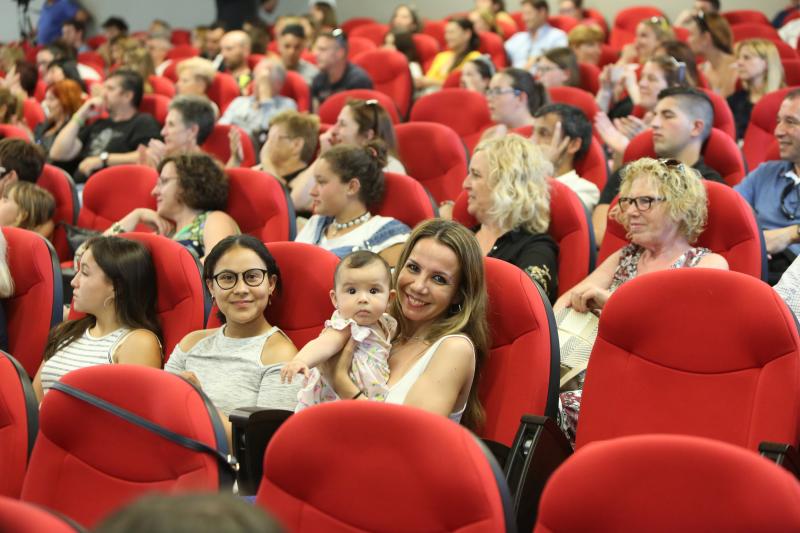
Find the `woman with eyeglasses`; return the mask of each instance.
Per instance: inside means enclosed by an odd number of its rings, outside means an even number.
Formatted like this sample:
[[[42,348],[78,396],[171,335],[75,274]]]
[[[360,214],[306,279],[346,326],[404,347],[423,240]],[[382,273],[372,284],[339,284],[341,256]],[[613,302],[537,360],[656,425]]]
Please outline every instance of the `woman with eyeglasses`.
[[[145,208],[137,208],[111,226],[104,234],[111,235],[133,231],[140,224],[149,225],[158,233],[169,237],[183,245],[200,260],[204,260],[206,253],[225,237],[239,234],[239,229],[235,221],[225,211],[228,195],[228,180],[219,163],[205,153],[188,153],[165,157],[158,166],[159,176],[152,193],[156,200],[156,210]]]
[[[693,245],[703,230],[707,220],[707,200],[705,188],[697,171],[677,161],[642,158],[628,165],[623,171],[618,205],[608,214],[624,226],[630,243],[611,255],[584,280],[558,298],[554,306],[554,311],[559,320],[563,319],[568,307],[579,313],[600,313],[614,291],[626,282],[640,275],[668,269],[693,267],[729,269],[725,258],[705,248]],[[571,381],[561,394],[561,427],[574,441],[585,369]]]
[[[549,50],[537,58],[536,62],[532,70],[536,80],[543,84],[546,88],[566,86],[577,87],[580,85],[580,72],[576,56],[571,48],[562,47]]]
[[[735,66],[736,58],[733,53],[733,35],[729,24],[726,19],[717,13],[705,13],[699,10],[688,25],[689,35],[688,42],[694,53],[705,58],[705,62],[700,67],[712,90],[724,97],[731,95],[735,90],[737,78],[737,70]]]
[[[743,138],[754,106],[765,94],[775,91],[785,86],[783,66],[777,48],[771,41],[763,39],[750,39],[738,42],[735,49],[737,76],[743,87],[726,98],[733,114],[736,127],[737,140]]]
[[[498,124],[484,131],[480,140],[501,137],[511,130],[534,125],[534,120],[533,114],[542,106],[550,102],[546,88],[539,82],[533,79],[532,75],[525,70],[511,67],[499,72],[493,76],[486,92],[486,97],[492,120]]]
[[[295,385],[280,383],[280,368],[293,358],[297,351],[291,340],[277,327],[268,322],[263,314],[281,285],[279,269],[273,257],[260,240],[247,234],[224,238],[209,253],[203,269],[204,281],[218,309],[222,327],[193,332],[183,338],[175,348],[164,368],[168,372],[180,375],[200,386],[221,412],[226,425],[228,416],[233,409],[251,406],[295,411],[300,380],[295,380]]]

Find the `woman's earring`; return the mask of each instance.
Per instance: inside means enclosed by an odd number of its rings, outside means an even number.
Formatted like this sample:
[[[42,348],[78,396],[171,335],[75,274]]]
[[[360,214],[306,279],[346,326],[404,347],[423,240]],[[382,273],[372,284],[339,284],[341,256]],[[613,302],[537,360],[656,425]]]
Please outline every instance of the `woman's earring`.
[[[462,304],[460,303],[456,303],[458,304],[453,304],[451,305],[449,310],[451,315],[455,315],[461,312],[463,308]]]

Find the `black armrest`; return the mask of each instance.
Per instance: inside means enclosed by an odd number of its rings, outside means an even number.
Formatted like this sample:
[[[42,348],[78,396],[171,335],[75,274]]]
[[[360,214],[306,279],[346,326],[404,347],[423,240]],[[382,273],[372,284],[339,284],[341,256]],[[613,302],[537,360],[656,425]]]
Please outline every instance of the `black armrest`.
[[[761,455],[781,466],[790,472],[800,480],[800,455],[797,450],[790,445],[781,443],[777,443],[765,441],[759,445],[759,451]]]
[[[505,467],[505,474],[511,491],[515,514],[519,531],[531,531],[535,523],[540,498],[546,482],[558,466],[573,453],[570,443],[551,418],[524,414]]]
[[[268,443],[276,431],[288,417],[292,415],[292,411],[266,409],[258,407],[244,407],[232,411],[229,416],[232,427],[232,434],[233,452],[240,465],[237,477],[238,490],[240,495],[252,495],[256,493],[262,477],[264,452]]]

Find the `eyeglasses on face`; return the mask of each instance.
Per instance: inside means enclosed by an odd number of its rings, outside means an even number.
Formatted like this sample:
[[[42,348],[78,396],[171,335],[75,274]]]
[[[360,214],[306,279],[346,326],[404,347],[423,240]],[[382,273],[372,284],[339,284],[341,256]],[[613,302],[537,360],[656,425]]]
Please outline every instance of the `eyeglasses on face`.
[[[485,94],[488,97],[496,97],[505,94],[513,94],[517,97],[520,93],[520,90],[513,88],[502,88],[496,87],[494,88],[490,88],[486,89]]]
[[[637,197],[620,197],[618,201],[620,208],[624,211],[628,209],[631,205],[635,205],[638,211],[645,211],[649,210],[654,202],[666,201],[666,197],[642,196]]]
[[[229,271],[223,271],[213,276],[214,280],[220,289],[229,290],[235,287],[240,276],[243,280],[245,284],[251,287],[259,287],[263,282],[269,270],[264,269],[253,268],[240,273]]]

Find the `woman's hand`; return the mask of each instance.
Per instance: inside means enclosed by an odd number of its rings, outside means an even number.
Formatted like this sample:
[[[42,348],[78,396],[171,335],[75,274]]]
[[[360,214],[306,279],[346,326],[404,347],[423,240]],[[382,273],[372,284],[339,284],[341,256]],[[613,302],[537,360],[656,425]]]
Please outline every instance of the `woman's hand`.
[[[619,59],[617,63],[618,65],[634,63],[638,63],[638,53],[634,43],[630,43],[623,46]]]
[[[614,152],[618,154],[623,154],[629,143],[629,138],[619,131],[611,121],[606,113],[598,112],[595,116],[594,125],[596,130],[603,140],[606,145]]]
[[[618,131],[629,139],[631,139],[646,129],[648,127],[643,120],[633,115],[628,115],[630,116],[618,118],[614,120],[614,125]]]
[[[309,376],[310,370],[308,366],[301,361],[295,360],[291,360],[283,366],[280,373],[281,383],[291,383],[296,374],[303,374],[307,379]]]
[[[136,208],[118,222],[124,232],[129,232],[134,231],[135,227],[140,223],[148,225],[155,229],[158,234],[163,235],[169,235],[173,230],[173,223],[159,215],[151,209],[145,208]]]
[[[588,286],[581,290],[577,291],[573,290],[571,294],[570,302],[570,306],[578,312],[591,312],[601,310],[604,306],[611,294],[608,290],[595,286]]]
[[[202,386],[200,381],[194,372],[190,371],[183,371],[178,375],[198,388],[202,390]]]
[[[339,354],[329,359],[318,367],[322,375],[329,384],[331,384],[339,397],[344,399],[351,398],[360,391],[350,377],[349,372],[352,365],[355,347],[355,341],[350,339]]]
[[[240,132],[238,128],[230,128],[228,135],[230,152],[230,157],[227,163],[226,167],[235,167],[240,165],[244,158],[243,149]]]

